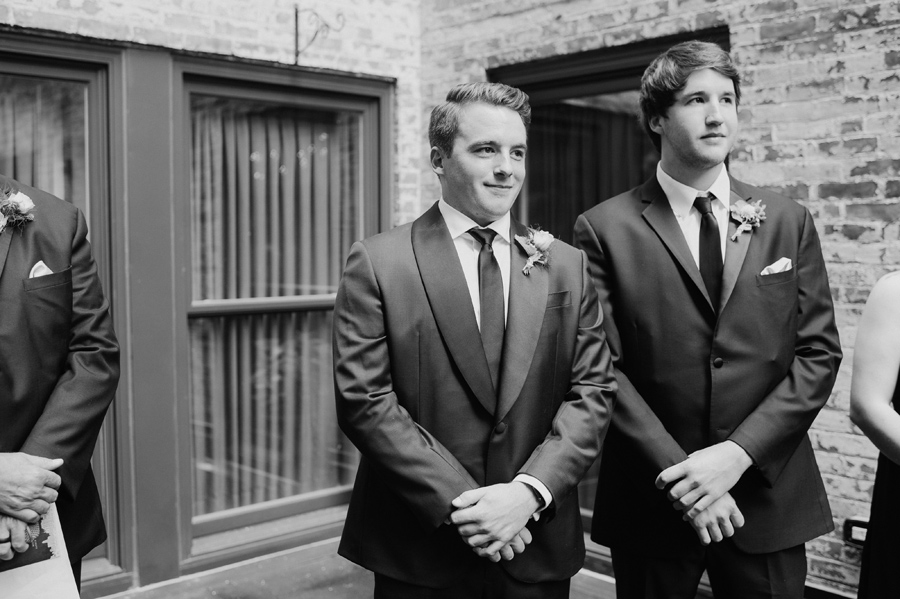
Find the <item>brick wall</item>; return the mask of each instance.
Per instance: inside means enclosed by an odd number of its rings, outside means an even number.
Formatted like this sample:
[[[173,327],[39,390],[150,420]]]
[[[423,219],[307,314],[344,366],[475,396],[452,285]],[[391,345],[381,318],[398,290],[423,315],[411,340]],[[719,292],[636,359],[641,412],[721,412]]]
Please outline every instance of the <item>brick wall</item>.
[[[294,0],[73,0],[6,0],[0,8],[0,23],[29,28],[49,30],[92,37],[292,64],[294,60]],[[343,28],[320,37],[299,57],[302,65],[396,78],[393,181],[395,223],[409,220],[419,213],[421,134],[421,4],[420,0],[302,0],[301,8],[315,10],[328,22],[338,26],[341,13],[344,18]],[[314,30],[307,13],[301,13],[301,41],[306,41]]]
[[[394,223],[406,222],[419,214],[440,192],[427,163],[427,114],[454,83],[484,79],[486,68],[722,25],[730,27],[733,54],[745,77],[745,97],[740,116],[743,129],[732,163],[736,175],[750,182],[775,189],[806,204],[813,211],[823,242],[846,356],[835,391],[811,433],[839,529],[847,516],[867,513],[877,452],[848,420],[849,385],[856,321],[870,287],[883,273],[900,268],[900,16],[898,2],[831,0],[708,1],[692,0],[305,0],[301,5],[318,10],[331,23],[343,12],[345,27],[318,41],[301,56],[301,64],[397,78],[394,135]],[[293,63],[293,1],[277,0],[9,0],[0,7],[0,23],[83,35],[287,63]],[[809,544],[810,582],[853,594],[859,555],[833,533]]]
[[[695,0],[643,0],[619,2],[588,0],[424,0],[423,64],[423,116],[442,98],[448,88],[461,81],[484,80],[487,68],[723,25],[730,27],[733,55],[746,79],[740,116],[743,130],[731,163],[736,176],[783,193],[804,203],[812,210],[823,242],[845,355],[835,392],[811,431],[838,530],[847,516],[868,514],[877,451],[847,419],[850,379],[856,323],[870,287],[883,273],[900,268],[900,10],[898,2],[818,0],[721,1]],[[834,533],[808,544],[810,582],[853,595],[858,575],[859,554]],[[424,165],[423,197],[433,197],[439,190]]]

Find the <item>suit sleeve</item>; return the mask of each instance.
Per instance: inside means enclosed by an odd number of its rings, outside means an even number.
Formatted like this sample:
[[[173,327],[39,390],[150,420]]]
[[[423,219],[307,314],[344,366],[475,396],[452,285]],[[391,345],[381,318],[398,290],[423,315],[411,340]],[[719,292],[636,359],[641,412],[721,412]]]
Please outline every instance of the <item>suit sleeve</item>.
[[[587,253],[592,278],[604,316],[604,327],[611,352],[618,389],[616,408],[613,414],[612,425],[618,434],[630,440],[629,446],[657,472],[681,462],[687,458],[687,454],[665,428],[662,423],[630,381],[623,371],[624,361],[620,338],[615,322],[615,313],[612,298],[615,284],[614,267],[607,259],[597,234],[584,215],[579,215],[575,225],[575,244]]]
[[[746,450],[770,487],[777,479],[830,395],[842,357],[825,264],[815,227],[809,212],[804,210],[804,218],[797,263],[798,297],[798,323],[795,341],[794,359],[787,374],[733,432],[730,439]]]
[[[604,317],[589,275],[587,259],[583,252],[577,252],[581,262],[581,294],[579,312],[579,321],[572,366],[570,387],[552,422],[550,430],[541,444],[535,450],[520,471],[536,478],[546,485],[554,500],[548,508],[551,516],[556,506],[575,488],[600,453],[613,412],[616,400],[616,381],[613,373],[611,356],[603,329]]]
[[[339,425],[365,458],[376,467],[383,481],[394,490],[427,529],[435,529],[443,523],[452,511],[451,501],[461,493],[479,486],[458,460],[426,430],[417,424],[400,404],[392,385],[390,355],[382,299],[372,262],[363,243],[356,242],[351,250],[336,299],[333,332],[335,398]]]
[[[114,397],[119,379],[119,350],[107,301],[103,293],[87,237],[87,227],[83,214],[76,210],[71,252],[72,292],[73,309],[66,366],[42,412],[20,451],[26,453],[51,458],[64,458],[64,466],[58,471],[63,481],[61,491],[73,498],[77,495],[89,465],[99,431],[108,408]]]

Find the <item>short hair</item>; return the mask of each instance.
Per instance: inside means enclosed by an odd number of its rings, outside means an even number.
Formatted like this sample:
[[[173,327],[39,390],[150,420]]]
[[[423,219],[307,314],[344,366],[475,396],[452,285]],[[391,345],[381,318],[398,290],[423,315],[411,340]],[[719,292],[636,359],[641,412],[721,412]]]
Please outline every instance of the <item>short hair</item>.
[[[666,117],[668,108],[674,104],[676,93],[684,89],[688,78],[696,70],[711,69],[722,75],[731,79],[734,85],[736,103],[740,102],[740,76],[729,54],[718,45],[713,43],[693,40],[680,43],[668,49],[653,60],[642,75],[640,96],[641,122],[657,149],[661,150],[661,137],[650,128],[650,120],[655,117]]]
[[[428,133],[430,146],[439,148],[447,157],[451,154],[454,140],[458,131],[460,111],[465,105],[478,102],[511,109],[519,115],[527,132],[531,119],[531,110],[528,95],[516,88],[500,83],[477,82],[457,85],[448,92],[445,102],[432,109]]]

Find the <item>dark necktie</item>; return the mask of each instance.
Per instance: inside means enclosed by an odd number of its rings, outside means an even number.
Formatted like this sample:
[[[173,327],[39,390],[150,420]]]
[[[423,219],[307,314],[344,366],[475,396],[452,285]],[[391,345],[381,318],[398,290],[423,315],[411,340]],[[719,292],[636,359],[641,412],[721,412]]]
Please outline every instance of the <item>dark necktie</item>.
[[[711,200],[716,197],[711,194],[700,193],[695,200],[694,207],[701,213],[701,222],[699,244],[699,265],[701,275],[714,308],[718,312],[722,281],[723,263],[721,248],[721,241],[718,228],[718,224],[712,211]]]
[[[500,268],[493,251],[492,242],[497,233],[493,230],[474,228],[468,231],[474,238],[482,244],[478,257],[480,309],[480,331],[495,393],[499,390],[500,366],[505,328],[503,283]]]

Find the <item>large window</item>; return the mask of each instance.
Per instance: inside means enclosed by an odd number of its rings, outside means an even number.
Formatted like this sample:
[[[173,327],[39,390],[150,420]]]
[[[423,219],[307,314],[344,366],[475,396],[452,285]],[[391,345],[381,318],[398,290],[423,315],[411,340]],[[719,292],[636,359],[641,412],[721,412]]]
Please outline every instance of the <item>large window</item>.
[[[102,284],[115,316],[117,305],[113,280],[112,232],[110,223],[108,145],[109,141],[108,80],[112,61],[105,53],[88,53],[70,48],[51,48],[25,41],[11,42],[0,38],[0,173],[50,193],[79,207],[87,216],[92,250]],[[101,430],[92,462],[101,495],[109,535],[108,540],[89,554],[83,569],[84,581],[116,581],[127,577],[122,568],[129,559],[128,540],[122,522],[128,518],[120,509],[124,492],[120,472],[122,454],[117,446],[117,439],[122,429],[119,419],[123,409],[114,402]],[[26,56],[16,51],[38,50]]]
[[[194,515],[199,515],[348,485],[356,471],[356,456],[339,431],[334,410],[331,358],[331,306],[351,242],[362,236],[360,112],[306,107],[279,102],[224,97],[197,93],[191,96],[191,173],[192,295],[195,308],[215,307],[216,315],[193,315],[190,321]]]
[[[347,90],[309,89],[276,72],[267,86],[253,80],[252,69],[237,70],[248,79],[230,77],[236,73],[222,67],[214,75],[186,72],[182,118],[183,161],[185,236],[185,337],[187,370],[182,389],[179,425],[190,429],[179,436],[190,447],[180,460],[182,488],[191,488],[190,503],[182,502],[194,540],[184,547],[196,563],[229,542],[230,531],[251,525],[272,526],[275,521],[347,504],[359,456],[338,428],[334,404],[331,336],[333,304],[351,243],[376,231],[384,222],[384,138],[383,101]]]

